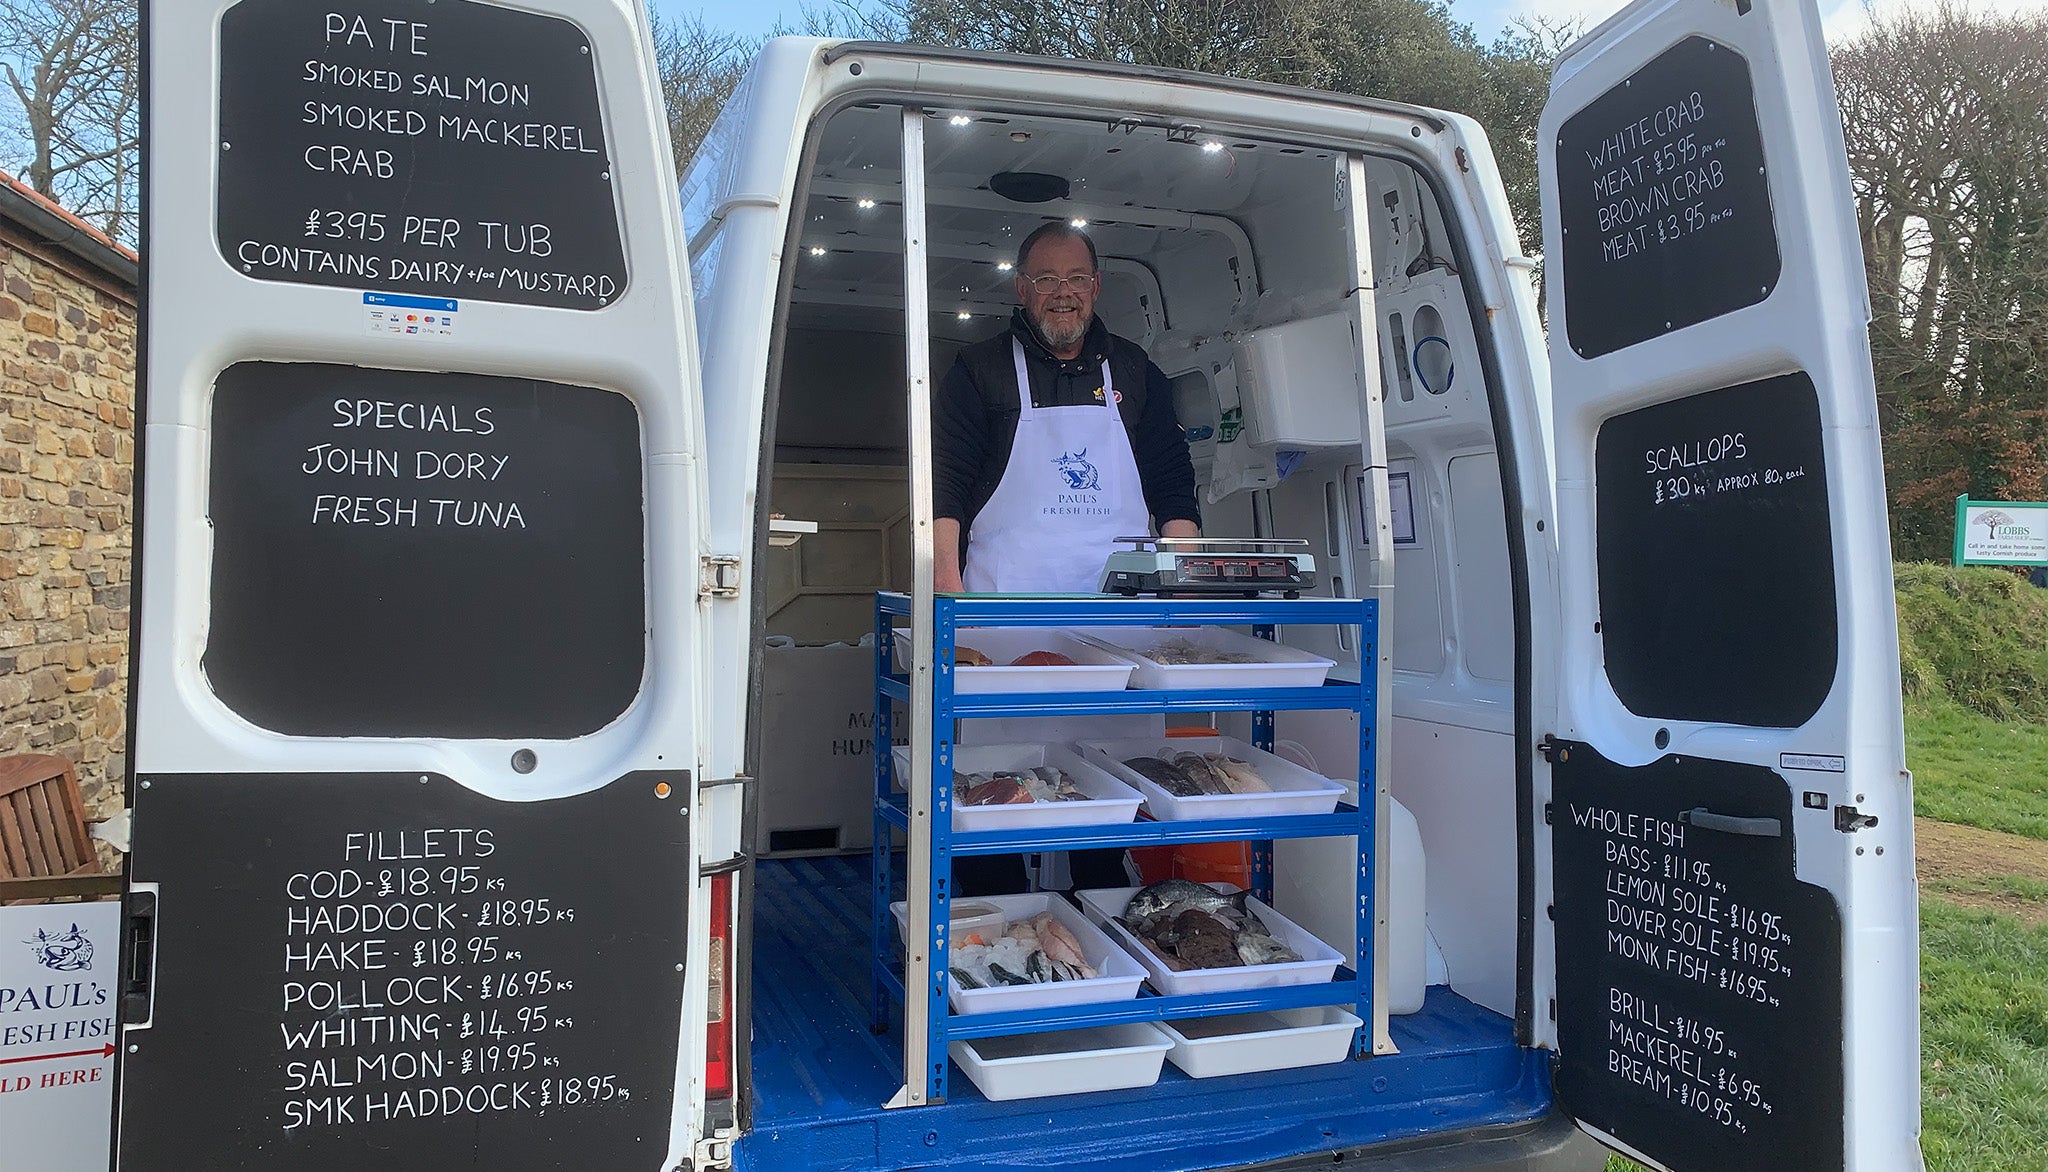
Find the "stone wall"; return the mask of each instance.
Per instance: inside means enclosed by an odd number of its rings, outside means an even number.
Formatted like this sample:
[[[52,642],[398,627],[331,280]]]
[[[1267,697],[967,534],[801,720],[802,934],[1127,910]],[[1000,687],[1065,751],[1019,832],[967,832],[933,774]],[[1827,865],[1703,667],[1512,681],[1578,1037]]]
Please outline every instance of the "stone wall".
[[[132,287],[0,218],[0,755],[31,752],[57,753],[76,762],[89,819],[104,819],[122,810],[125,781],[132,500],[135,446],[136,301]]]

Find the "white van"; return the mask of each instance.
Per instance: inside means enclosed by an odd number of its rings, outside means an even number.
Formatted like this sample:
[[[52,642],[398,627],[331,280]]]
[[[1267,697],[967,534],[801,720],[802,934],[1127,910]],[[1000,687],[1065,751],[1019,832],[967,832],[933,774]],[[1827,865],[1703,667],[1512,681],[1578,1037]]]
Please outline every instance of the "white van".
[[[1802,0],[1640,0],[1565,52],[1539,129],[1545,256],[1523,255],[1484,132],[1460,114],[1160,70],[856,42],[780,39],[768,43],[679,186],[672,177],[644,19],[634,2],[378,4],[329,13],[278,0],[176,0],[151,8],[146,392],[128,945],[123,952],[119,1168],[986,1169],[1599,1168],[1608,1148],[1667,1169],[1918,1169],[1917,908],[1882,469],[1850,182],[1817,11]],[[1358,965],[1348,893],[1365,857],[1379,886],[1358,1057],[1334,1063],[1007,1102],[971,1083],[922,999],[875,1014],[870,927],[895,893],[872,882],[871,794],[877,589],[910,596],[913,681],[932,673],[930,392],[959,347],[1005,328],[1016,242],[1055,220],[1083,224],[1102,255],[1101,316],[1167,374],[1197,472],[1207,536],[1307,539],[1325,597],[1379,600],[1377,640],[1343,626],[1277,632],[1375,696],[1366,713],[1282,711],[1266,735],[1379,811],[1373,840],[1285,839],[1272,852],[1273,906]],[[912,940],[942,911],[929,832],[904,845]],[[855,794],[796,775],[811,743],[852,760]],[[910,811],[932,815],[929,755],[911,751]],[[930,960],[911,947],[904,985],[930,980]]]

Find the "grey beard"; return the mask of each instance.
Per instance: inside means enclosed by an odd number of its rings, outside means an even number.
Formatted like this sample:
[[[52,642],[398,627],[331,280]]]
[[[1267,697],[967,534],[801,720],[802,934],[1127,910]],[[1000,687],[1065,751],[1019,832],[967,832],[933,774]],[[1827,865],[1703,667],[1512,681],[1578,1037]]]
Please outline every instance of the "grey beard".
[[[1045,315],[1033,315],[1032,323],[1047,346],[1055,350],[1073,347],[1086,338],[1091,321],[1081,318],[1077,313],[1074,326],[1070,329],[1055,329]]]

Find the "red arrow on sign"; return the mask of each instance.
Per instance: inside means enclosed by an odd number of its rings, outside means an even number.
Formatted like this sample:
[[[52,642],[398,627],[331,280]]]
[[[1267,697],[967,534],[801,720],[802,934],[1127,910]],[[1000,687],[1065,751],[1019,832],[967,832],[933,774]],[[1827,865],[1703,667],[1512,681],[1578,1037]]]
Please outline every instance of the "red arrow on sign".
[[[15,1057],[0,1059],[0,1065],[26,1062],[58,1059],[83,1056],[111,1057],[115,1052],[115,1046],[110,1042],[100,1048],[61,1053]]]

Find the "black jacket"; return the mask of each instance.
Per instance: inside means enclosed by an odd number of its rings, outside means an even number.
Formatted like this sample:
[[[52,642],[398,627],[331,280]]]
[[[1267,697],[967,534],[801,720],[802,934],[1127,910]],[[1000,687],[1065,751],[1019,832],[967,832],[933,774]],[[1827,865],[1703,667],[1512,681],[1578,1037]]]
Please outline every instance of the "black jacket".
[[[935,517],[959,519],[964,533],[992,496],[1007,467],[1020,415],[1011,340],[1022,342],[1034,407],[1092,405],[1100,402],[1102,361],[1107,357],[1121,415],[1129,436],[1147,508],[1157,526],[1178,518],[1200,524],[1192,465],[1184,435],[1175,417],[1170,382],[1137,344],[1109,333],[1098,316],[1092,323],[1079,358],[1062,362],[1047,351],[1020,310],[1004,333],[962,349],[942,382],[933,419]]]

